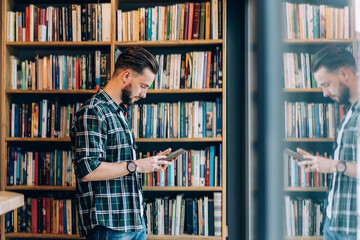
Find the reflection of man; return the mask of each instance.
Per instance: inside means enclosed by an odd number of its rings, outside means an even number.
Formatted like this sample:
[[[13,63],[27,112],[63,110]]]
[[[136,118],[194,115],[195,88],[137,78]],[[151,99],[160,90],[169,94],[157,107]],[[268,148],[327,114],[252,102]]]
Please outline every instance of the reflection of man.
[[[298,164],[307,171],[311,171],[323,173],[332,173],[332,180],[329,187],[328,198],[328,202],[326,210],[326,220],[324,226],[324,240],[341,239],[356,239],[356,222],[357,218],[356,209],[356,144],[358,137],[358,129],[360,122],[360,109],[358,87],[358,81],[356,75],[356,64],[352,54],[340,47],[329,46],[322,49],[313,58],[311,67],[318,85],[322,89],[324,97],[329,97],[341,104],[345,104],[349,107],[341,122],[337,127],[335,142],[334,159],[331,159],[312,155],[303,150],[298,148],[298,152],[304,155],[307,160]]]
[[[141,240],[146,239],[146,229],[143,214],[143,200],[140,173],[162,171],[168,166],[169,162],[160,160],[171,150],[169,149],[153,157],[136,160],[136,149],[134,135],[129,122],[125,116],[126,112],[125,104],[130,105],[141,98],[145,98],[147,90],[153,82],[158,69],[158,64],[154,56],[142,48],[129,48],[119,56],[115,66],[114,74],[108,84],[84,104],[82,108],[76,113],[71,134],[74,156],[73,161],[77,178],[76,196],[79,216],[80,234],[88,239],[134,239]]]

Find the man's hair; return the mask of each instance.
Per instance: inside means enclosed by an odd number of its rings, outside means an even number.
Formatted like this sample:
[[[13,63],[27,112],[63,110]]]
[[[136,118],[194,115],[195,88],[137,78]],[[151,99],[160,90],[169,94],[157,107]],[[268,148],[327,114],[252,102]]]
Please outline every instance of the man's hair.
[[[159,67],[158,63],[156,59],[153,55],[143,48],[141,47],[130,47],[120,54],[116,62],[115,67],[114,76],[118,75],[121,71],[121,70],[130,69],[140,74],[143,74],[143,71],[147,68],[148,68],[155,74],[157,74]]]
[[[343,67],[350,68],[355,74],[356,72],[356,63],[354,58],[352,54],[344,48],[339,46],[330,45],[323,48],[315,54],[311,62],[311,69],[313,73],[317,71],[322,67],[325,67],[327,71],[332,72],[337,70],[341,67]]]

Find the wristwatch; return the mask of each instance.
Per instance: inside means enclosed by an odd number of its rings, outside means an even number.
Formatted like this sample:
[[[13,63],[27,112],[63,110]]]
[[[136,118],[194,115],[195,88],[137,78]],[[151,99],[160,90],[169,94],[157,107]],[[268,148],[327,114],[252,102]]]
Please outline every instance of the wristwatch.
[[[335,169],[336,167],[336,172],[343,173],[346,169],[346,162],[344,161],[340,161],[336,164]]]
[[[130,173],[135,173],[137,169],[137,164],[136,166],[135,162],[131,161],[127,161],[127,169],[129,172]]]

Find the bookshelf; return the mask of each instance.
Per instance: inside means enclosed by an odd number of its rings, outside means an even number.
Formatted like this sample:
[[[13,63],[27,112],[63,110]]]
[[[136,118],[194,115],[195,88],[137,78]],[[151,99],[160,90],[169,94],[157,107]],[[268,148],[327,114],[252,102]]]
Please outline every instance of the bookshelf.
[[[117,34],[117,12],[120,8],[124,12],[144,7],[167,6],[175,3],[171,1],[164,1],[158,2],[150,0],[131,1],[113,0],[100,1],[100,4],[110,4],[109,40],[105,41],[101,39],[89,41],[66,41],[64,31],[64,41],[47,41],[43,42],[35,41],[9,41],[7,37],[8,11],[14,11],[25,12],[30,3],[19,0],[2,0],[1,5],[2,20],[1,29],[1,93],[1,150],[0,175],[8,176],[9,167],[7,162],[9,146],[14,146],[15,151],[21,147],[21,153],[31,151],[39,151],[70,150],[70,138],[66,136],[57,137],[33,137],[11,136],[12,120],[9,113],[12,109],[12,104],[28,104],[46,99],[52,101],[57,98],[63,103],[72,104],[86,100],[92,95],[96,93],[96,89],[70,89],[65,88],[41,89],[15,89],[10,81],[12,65],[11,60],[13,55],[19,59],[19,65],[26,60],[33,62],[38,53],[40,58],[51,57],[50,55],[72,57],[93,54],[95,59],[96,51],[101,51],[101,54],[108,54],[106,61],[106,74],[111,74],[114,70],[117,49],[122,50],[131,46],[142,46],[155,55],[164,54],[184,54],[188,52],[203,51],[210,51],[215,53],[215,48],[220,48],[222,56],[222,66],[226,66],[226,31],[222,30],[222,38],[201,40],[164,40],[130,41],[118,41]],[[177,101],[189,102],[198,101],[213,101],[219,97],[222,102],[222,110],[220,114],[222,122],[222,132],[221,137],[217,137],[157,138],[137,138],[136,142],[140,151],[161,150],[165,145],[174,148],[184,146],[188,149],[203,149],[211,145],[221,149],[221,177],[222,185],[210,187],[198,186],[168,186],[164,187],[148,186],[143,187],[145,198],[153,198],[158,195],[175,197],[179,193],[185,196],[200,198],[207,196],[212,200],[215,193],[221,193],[221,236],[209,236],[181,234],[177,236],[167,235],[148,235],[146,239],[211,239],[218,240],[227,238],[226,212],[226,104],[226,68],[222,67],[222,87],[218,88],[156,89],[149,89],[144,104],[161,101],[167,102],[167,98]],[[75,192],[75,186],[34,185],[9,185],[6,177],[0,181],[0,189],[22,193],[27,197],[36,198],[38,194],[42,197],[53,197],[61,199],[68,199],[73,197]],[[5,233],[5,217],[1,216],[1,239],[85,239],[76,234],[13,232]],[[95,4],[99,1],[67,1],[63,4],[59,4],[58,1],[39,1],[30,2],[36,7],[46,9],[52,5],[56,8],[78,4]],[[222,14],[220,20],[222,29],[226,29],[226,0],[220,1]],[[176,2],[180,4],[185,4],[181,1]]]
[[[331,149],[335,136],[328,131],[334,131],[337,124],[336,116],[340,110],[338,105],[330,106],[330,101],[322,96],[322,89],[317,87],[310,72],[310,64],[312,55],[325,46],[331,44],[335,44],[351,48],[355,56],[356,50],[354,29],[354,5],[353,1],[323,1],[316,3],[309,1],[300,2],[290,0],[283,2],[283,43],[284,47],[283,58],[283,79],[284,83],[283,94],[286,103],[284,108],[285,122],[294,121],[292,117],[296,116],[296,121],[298,126],[296,134],[285,126],[284,145],[294,150],[298,147],[321,154],[332,154]],[[326,196],[327,188],[326,184],[327,176],[319,174],[305,174],[293,164],[291,160],[284,157],[284,174],[285,216],[286,221],[285,230],[285,239],[324,239],[319,233],[308,234],[318,236],[301,236],[307,229],[300,229],[295,223],[295,234],[288,226],[294,226],[294,220],[288,217],[286,210],[290,208],[294,210],[296,205],[302,204],[309,204],[310,208],[318,203],[322,209],[322,203]],[[314,122],[309,122],[315,117],[313,108],[318,103],[320,108],[326,109],[326,114],[330,114],[333,122],[329,124],[329,118],[324,115],[321,129],[327,127],[326,134],[316,134]],[[336,19],[327,17],[324,24],[318,21],[318,16],[324,16],[325,12],[337,15]],[[310,9],[315,10],[309,15],[300,16],[293,22],[289,22],[296,14],[300,15]],[[339,26],[329,31],[329,22]],[[313,229],[318,227],[315,222],[312,226]],[[305,203],[300,199],[306,199],[307,203]],[[303,217],[298,215],[298,220]],[[289,106],[289,102],[295,104]],[[297,10],[291,13],[293,9]]]

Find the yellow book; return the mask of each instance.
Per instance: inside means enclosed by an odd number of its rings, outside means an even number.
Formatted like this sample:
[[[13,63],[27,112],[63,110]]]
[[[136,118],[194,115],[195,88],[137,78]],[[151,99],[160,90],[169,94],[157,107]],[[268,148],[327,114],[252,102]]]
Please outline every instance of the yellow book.
[[[211,26],[210,22],[211,18],[211,7],[210,2],[206,2],[206,5],[205,10],[206,8],[205,17],[205,39],[208,40],[210,39],[211,35],[210,26]]]
[[[139,20],[139,16],[138,11],[134,10],[132,13],[133,20],[132,23],[133,23],[132,25],[133,29],[132,34],[133,32],[133,41],[139,41],[139,23],[138,25]]]
[[[14,209],[14,233],[17,233],[18,231],[18,209]]]
[[[184,21],[185,15],[184,17],[185,13],[185,4],[181,4],[181,14],[180,29],[180,40],[183,40],[184,38]]]

